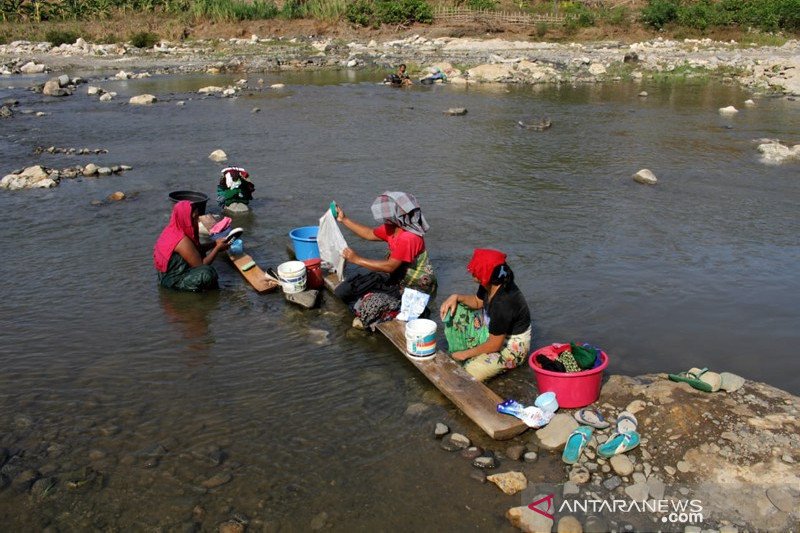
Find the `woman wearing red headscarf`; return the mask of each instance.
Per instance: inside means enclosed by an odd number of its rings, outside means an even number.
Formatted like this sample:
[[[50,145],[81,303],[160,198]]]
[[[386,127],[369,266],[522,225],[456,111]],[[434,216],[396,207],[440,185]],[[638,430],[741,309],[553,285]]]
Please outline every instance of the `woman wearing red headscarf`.
[[[157,271],[160,285],[167,288],[188,291],[199,291],[218,287],[218,278],[216,270],[210,265],[220,251],[227,249],[229,245],[222,239],[218,238],[204,258],[198,236],[198,225],[199,213],[189,201],[180,201],[174,206],[169,223],[163,230],[154,247],[154,264]]]
[[[475,249],[467,270],[480,285],[475,295],[451,294],[440,307],[440,315],[445,324],[445,333],[452,358],[463,363],[464,369],[479,380],[483,381],[524,363],[530,349],[531,335],[531,323],[530,312],[525,298],[515,283],[513,273],[506,262],[506,254],[492,249]]]

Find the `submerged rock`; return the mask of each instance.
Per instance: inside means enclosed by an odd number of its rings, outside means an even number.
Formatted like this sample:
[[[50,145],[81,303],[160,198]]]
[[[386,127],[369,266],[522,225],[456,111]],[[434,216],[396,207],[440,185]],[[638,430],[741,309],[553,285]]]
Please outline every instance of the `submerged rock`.
[[[467,110],[466,108],[449,108],[448,110],[444,111],[444,115],[445,114],[453,116],[459,116],[466,115],[468,111]]]
[[[648,169],[642,169],[633,175],[633,180],[639,183],[649,185],[655,185],[658,181],[656,177],[653,172]]]
[[[521,472],[511,471],[509,472],[501,473],[488,476],[487,480],[498,486],[505,494],[512,495],[526,489],[528,482],[526,476]]]
[[[212,151],[211,154],[207,157],[213,161],[218,162],[226,161],[227,159],[227,155],[223,150],[219,149]]]
[[[795,145],[791,148],[776,141],[765,143],[758,145],[758,151],[762,153],[761,162],[765,164],[781,164],[789,160],[800,159],[800,144]]]
[[[434,429],[434,434],[435,438],[439,439],[445,436],[450,430],[448,426],[440,422],[437,422]]]
[[[526,533],[542,533],[552,531],[554,520],[525,506],[510,508],[506,514],[507,519],[511,522],[512,526],[517,528]],[[539,495],[534,498],[535,501],[547,495]]]
[[[129,103],[131,105],[150,105],[157,102],[157,98],[153,95],[149,94],[141,94],[143,95],[138,95],[130,98]]]

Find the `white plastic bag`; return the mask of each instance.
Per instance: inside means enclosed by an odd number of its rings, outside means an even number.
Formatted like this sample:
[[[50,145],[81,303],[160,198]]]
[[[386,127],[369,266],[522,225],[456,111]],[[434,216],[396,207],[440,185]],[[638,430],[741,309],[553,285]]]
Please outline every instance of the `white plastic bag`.
[[[336,220],[327,208],[325,213],[319,220],[319,228],[317,236],[317,243],[320,253],[320,257],[322,261],[331,265],[336,273],[339,280],[343,279],[345,261],[341,254],[343,250],[348,246],[339,228]]]
[[[412,320],[418,318],[424,312],[431,295],[409,288],[404,288],[401,303],[401,309],[399,313],[396,317],[397,320],[406,321]]]

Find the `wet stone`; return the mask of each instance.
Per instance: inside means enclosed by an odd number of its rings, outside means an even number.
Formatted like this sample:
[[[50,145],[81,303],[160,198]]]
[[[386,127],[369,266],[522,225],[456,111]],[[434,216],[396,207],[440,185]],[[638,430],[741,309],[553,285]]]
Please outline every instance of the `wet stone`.
[[[440,423],[437,423],[434,429],[434,436],[438,439],[444,437],[450,430],[448,426],[444,424],[439,422]]]
[[[56,480],[51,477],[47,477],[36,480],[31,487],[31,493],[35,496],[41,497],[47,495],[54,488],[56,484]]]
[[[226,458],[226,454],[221,450],[217,449],[210,452],[208,457],[212,465],[216,466],[220,465],[224,462]]]
[[[603,482],[602,484],[606,489],[610,491],[615,489],[621,485],[621,479],[617,476],[612,476]]]
[[[327,523],[328,515],[327,513],[323,511],[316,515],[311,521],[310,525],[312,530],[319,530],[325,527]]]
[[[582,466],[578,465],[573,467],[570,471],[569,476],[569,480],[579,485],[586,483],[590,480],[590,474],[588,469]]]
[[[525,452],[525,447],[522,445],[511,445],[506,450],[506,456],[510,459],[515,461],[519,461]]]
[[[470,478],[476,480],[481,483],[486,483],[487,479],[487,474],[482,470],[473,470],[470,474]]]
[[[486,455],[475,458],[472,464],[477,468],[486,469],[492,469],[497,467],[497,462],[494,456]]]
[[[441,448],[447,451],[454,452],[463,449],[460,445],[453,442],[451,435],[447,435],[441,440],[440,445]]]
[[[524,454],[523,457],[524,462],[534,462],[538,459],[538,455],[537,452],[529,451]]]
[[[483,450],[481,448],[472,446],[468,448],[461,451],[460,455],[466,459],[473,460],[483,454]]]
[[[471,445],[471,441],[465,436],[459,433],[452,433],[450,436],[450,440],[460,448],[462,449],[467,448]]]
[[[208,489],[215,488],[225,484],[231,481],[233,476],[229,473],[225,472],[216,474],[210,478],[205,480],[201,484],[201,486]]]
[[[20,492],[27,492],[39,476],[39,474],[36,470],[28,469],[19,473],[12,481],[12,488]]]
[[[218,532],[221,533],[244,533],[246,526],[234,520],[230,520],[223,523],[219,525]]]

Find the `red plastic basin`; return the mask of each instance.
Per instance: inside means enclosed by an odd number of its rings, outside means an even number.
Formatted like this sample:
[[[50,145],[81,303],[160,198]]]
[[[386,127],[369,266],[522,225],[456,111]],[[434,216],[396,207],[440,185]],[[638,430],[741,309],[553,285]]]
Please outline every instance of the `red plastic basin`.
[[[538,355],[547,351],[552,350],[552,346],[563,346],[561,345],[553,345],[540,348],[530,354],[529,364],[535,375],[539,394],[546,392],[554,392],[559,406],[565,408],[575,408],[584,407],[596,401],[599,397],[601,386],[603,371],[608,365],[609,359],[604,351],[600,351],[601,364],[595,368],[579,372],[567,373],[555,372],[543,369],[535,360]]]

